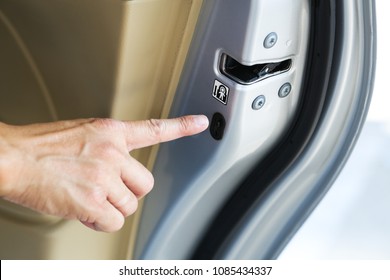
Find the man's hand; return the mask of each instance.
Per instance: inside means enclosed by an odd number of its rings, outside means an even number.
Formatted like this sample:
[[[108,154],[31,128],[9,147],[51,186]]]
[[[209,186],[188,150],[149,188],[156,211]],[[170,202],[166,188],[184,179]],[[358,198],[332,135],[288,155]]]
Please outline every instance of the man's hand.
[[[201,132],[207,128],[209,122],[205,116],[186,116],[177,119],[124,122],[107,119],[83,119],[25,126],[11,126],[0,123],[0,196],[10,201],[33,209],[40,212],[70,219],[78,219],[85,225],[96,230],[108,232],[118,231],[123,225],[125,218],[136,211],[139,199],[152,189],[154,182],[152,174],[142,165],[129,155],[129,151]]]

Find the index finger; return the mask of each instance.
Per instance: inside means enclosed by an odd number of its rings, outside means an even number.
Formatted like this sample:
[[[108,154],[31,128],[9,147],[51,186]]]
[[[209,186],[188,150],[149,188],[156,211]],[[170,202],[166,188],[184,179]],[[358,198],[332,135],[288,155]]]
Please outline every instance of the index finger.
[[[125,132],[126,142],[129,149],[130,150],[149,146],[163,142],[174,140],[179,138],[192,135],[197,134],[205,130],[208,126],[209,122],[207,117],[203,115],[190,115],[172,119],[154,119],[142,121],[125,122]]]

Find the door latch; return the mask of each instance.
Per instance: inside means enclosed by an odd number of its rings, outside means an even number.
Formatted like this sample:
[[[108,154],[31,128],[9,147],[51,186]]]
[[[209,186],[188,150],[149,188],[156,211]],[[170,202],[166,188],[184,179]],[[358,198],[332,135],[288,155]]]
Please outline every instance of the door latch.
[[[260,64],[256,64],[248,66],[240,63],[236,60],[226,54],[222,54],[220,64],[220,71],[225,75],[238,83],[246,85],[252,84],[270,77],[283,73],[287,72],[291,67],[292,61],[291,59],[284,60],[279,62],[272,62]]]

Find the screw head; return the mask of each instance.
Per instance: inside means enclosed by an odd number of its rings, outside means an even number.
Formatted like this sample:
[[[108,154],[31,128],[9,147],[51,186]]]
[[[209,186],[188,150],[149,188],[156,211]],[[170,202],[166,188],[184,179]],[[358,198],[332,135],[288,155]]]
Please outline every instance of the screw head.
[[[292,89],[292,87],[290,83],[286,83],[284,84],[283,84],[279,90],[278,94],[280,98],[282,98],[287,97],[290,93]]]
[[[273,47],[277,42],[278,38],[277,34],[274,32],[270,33],[269,33],[264,40],[263,45],[264,47],[268,49]]]
[[[266,101],[266,99],[264,95],[259,95],[261,96],[256,97],[252,104],[252,109],[257,110],[261,109],[264,105]]]

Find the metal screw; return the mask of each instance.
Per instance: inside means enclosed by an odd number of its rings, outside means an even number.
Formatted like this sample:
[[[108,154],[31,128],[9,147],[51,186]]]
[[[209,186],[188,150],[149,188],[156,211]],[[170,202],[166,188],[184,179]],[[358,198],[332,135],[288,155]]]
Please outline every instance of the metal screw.
[[[286,83],[284,84],[283,84],[279,90],[278,94],[280,98],[282,98],[287,97],[290,93],[292,89],[292,87],[290,83]]]
[[[257,110],[261,109],[264,105],[266,101],[266,99],[264,95],[259,95],[261,96],[256,97],[252,104],[252,109]]]
[[[265,39],[263,43],[263,46],[268,49],[273,47],[276,43],[278,39],[278,37],[276,33],[275,32],[271,32],[273,33],[268,34]]]

